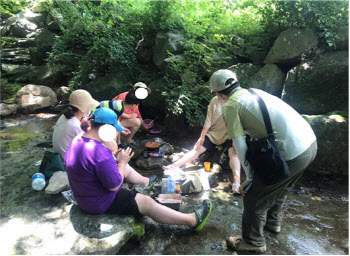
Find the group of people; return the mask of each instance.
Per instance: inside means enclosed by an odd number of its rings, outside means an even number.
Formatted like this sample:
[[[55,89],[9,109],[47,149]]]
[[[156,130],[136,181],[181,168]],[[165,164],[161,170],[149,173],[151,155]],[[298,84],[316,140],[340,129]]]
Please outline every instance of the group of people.
[[[229,164],[233,174],[232,190],[243,195],[244,205],[242,224],[242,236],[231,237],[227,239],[227,245],[237,251],[250,251],[262,254],[266,249],[264,229],[278,234],[281,230],[283,205],[289,191],[316,156],[317,146],[316,138],[310,126],[302,116],[280,99],[261,90],[253,89],[264,101],[271,120],[272,129],[277,145],[289,168],[290,174],[287,178],[272,185],[266,185],[254,171],[245,157],[247,151],[246,134],[257,141],[268,136],[261,110],[255,96],[241,86],[234,73],[227,69],[221,69],[212,74],[209,82],[212,90],[216,95],[209,104],[205,123],[200,136],[193,149],[177,161],[163,168],[169,170],[179,167],[193,160],[206,151],[211,151],[217,146],[229,155]],[[135,171],[128,163],[133,155],[131,147],[133,143],[132,138],[140,126],[144,126],[138,107],[140,99],[135,92],[140,84],[150,93],[146,85],[138,82],[131,91],[120,94],[111,101],[96,102],[87,91],[81,90],[74,91],[70,97],[70,107],[57,121],[53,137],[54,149],[65,158],[66,168],[71,188],[80,208],[93,214],[112,213],[148,216],[161,223],[192,226],[196,231],[202,230],[213,208],[210,200],[204,200],[200,208],[189,214],[178,212],[157,203],[150,197],[122,188],[124,182],[145,184],[151,187],[155,183],[155,178],[146,178]],[[100,139],[99,130],[106,124],[111,125],[118,131],[126,135],[127,149],[121,150],[118,146],[121,138],[106,142]],[[247,178],[241,182],[240,177],[241,163]],[[91,110],[95,110],[88,118],[84,118]],[[246,191],[248,184],[250,189]]]
[[[142,184],[151,189],[157,179],[157,176],[145,177],[140,174],[128,164],[133,155],[130,143],[133,136],[143,123],[138,107],[143,97],[138,97],[137,88],[145,88],[149,94],[150,90],[144,83],[137,83],[130,91],[120,94],[112,100],[99,102],[93,99],[89,92],[82,90],[76,90],[70,95],[68,108],[56,123],[53,134],[53,145],[54,151],[60,154],[64,160],[70,186],[76,201],[81,209],[92,214],[116,214],[140,216],[148,216],[160,223],[175,225],[187,225],[197,231],[201,231],[209,216],[213,207],[209,199],[203,200],[202,205],[191,213],[182,213],[160,204],[148,196],[123,188],[123,183],[136,184]],[[101,131],[105,125],[113,127],[117,132],[117,136],[111,140],[105,141],[101,138]],[[122,150],[118,145],[118,139],[120,143],[120,133],[126,135],[127,146]]]

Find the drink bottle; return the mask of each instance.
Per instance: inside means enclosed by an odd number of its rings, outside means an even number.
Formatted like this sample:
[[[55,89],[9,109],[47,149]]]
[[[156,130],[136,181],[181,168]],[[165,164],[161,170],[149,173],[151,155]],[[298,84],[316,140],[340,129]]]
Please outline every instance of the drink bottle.
[[[46,185],[45,177],[44,174],[40,173],[35,173],[32,178],[32,188],[37,191],[39,191],[43,189]]]
[[[148,154],[152,157],[156,157],[160,158],[164,157],[164,152],[162,151],[157,153],[152,152],[154,153],[150,153]]]

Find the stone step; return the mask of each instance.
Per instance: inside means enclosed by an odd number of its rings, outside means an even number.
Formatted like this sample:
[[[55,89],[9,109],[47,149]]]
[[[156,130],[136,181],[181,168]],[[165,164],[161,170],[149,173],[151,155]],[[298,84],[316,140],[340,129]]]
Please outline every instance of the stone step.
[[[12,47],[34,47],[36,46],[35,42],[35,38],[26,38],[8,37],[3,37],[1,38],[2,44],[2,49],[4,49]]]
[[[1,52],[1,58],[15,58],[17,56],[28,56],[30,55],[29,50],[28,48],[10,48],[6,49],[3,49]]]
[[[23,56],[5,57],[1,57],[1,62],[5,64],[29,64],[31,63],[31,59],[29,55],[28,56],[22,55]]]

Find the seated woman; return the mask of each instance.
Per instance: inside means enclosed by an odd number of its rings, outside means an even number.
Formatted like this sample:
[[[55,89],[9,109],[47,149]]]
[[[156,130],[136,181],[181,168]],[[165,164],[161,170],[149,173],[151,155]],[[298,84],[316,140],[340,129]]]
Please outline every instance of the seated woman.
[[[221,99],[215,96],[211,101],[208,107],[207,115],[206,120],[201,133],[200,137],[196,143],[193,149],[187,153],[181,158],[177,161],[167,166],[162,167],[166,170],[170,170],[179,167],[196,159],[207,150],[210,151],[214,150],[216,146],[221,146],[223,150],[229,157],[229,164],[233,174],[233,179],[232,190],[235,194],[239,194],[240,180],[240,171],[241,169],[240,162],[233,145],[232,140],[228,140],[228,136],[227,131],[224,120],[222,117],[222,107],[225,103]]]
[[[65,159],[66,152],[68,148],[74,137],[83,132],[83,129],[81,128],[82,120],[87,122],[83,117],[89,113],[100,104],[98,101],[94,100],[88,91],[84,90],[76,90],[70,95],[69,100],[70,105],[61,117],[57,121],[54,129],[52,141],[53,145],[53,151],[60,154],[63,160]],[[154,175],[149,177],[150,178],[139,175],[143,178],[140,179],[140,183],[151,188],[158,178]],[[104,142],[104,146],[105,146],[112,152],[116,153],[118,148],[117,143],[109,142]],[[135,171],[129,164],[125,167],[129,170]]]
[[[140,216],[145,215],[160,223],[176,225],[186,225],[192,227],[197,231],[201,230],[208,218],[211,212],[212,206],[210,200],[204,200],[200,209],[195,210],[193,213],[182,213],[157,203],[151,197],[121,188],[124,182],[135,183],[139,183],[140,175],[136,172],[126,170],[126,165],[133,156],[132,149],[120,150],[117,156],[117,163],[110,150],[104,147],[99,136],[99,130],[103,125],[108,124],[116,127],[117,121],[117,116],[113,111],[107,108],[100,108],[95,111],[92,118],[89,122],[90,126],[86,132],[74,138],[66,154],[66,168],[70,185],[80,209],[92,214],[104,214],[102,213],[133,215]]]
[[[80,126],[80,122],[84,116],[89,114],[91,110],[98,106],[99,102],[93,99],[88,91],[79,89],[71,93],[69,100],[70,105],[60,117],[56,123],[53,134],[52,140],[53,148],[54,152],[59,153],[63,159],[65,159],[65,155],[68,148],[70,144],[74,137],[83,132]]]

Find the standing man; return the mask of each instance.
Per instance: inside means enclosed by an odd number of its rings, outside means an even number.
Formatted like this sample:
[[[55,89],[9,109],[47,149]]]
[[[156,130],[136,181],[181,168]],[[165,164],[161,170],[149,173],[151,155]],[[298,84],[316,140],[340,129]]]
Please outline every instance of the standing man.
[[[244,197],[244,209],[242,223],[242,233],[243,237],[231,237],[227,239],[228,246],[237,251],[252,251],[256,253],[262,253],[267,250],[263,231],[264,227],[275,234],[281,232],[282,210],[284,202],[288,193],[304,171],[315,158],[317,150],[317,145],[316,138],[311,127],[303,117],[287,104],[280,99],[261,90],[253,89],[265,102],[269,114],[276,143],[285,159],[288,165],[290,172],[290,176],[284,180],[272,185],[264,185],[257,175],[254,175],[254,172],[245,157],[247,149],[247,145],[245,139],[245,134],[249,134],[252,138],[257,139],[267,138],[267,133],[261,111],[256,98],[247,90],[240,87],[240,84],[233,72],[226,69],[215,71],[210,79],[210,84],[212,91],[215,91],[217,96],[227,102],[223,107],[223,113],[228,133],[229,139],[232,139],[240,161],[243,165],[247,178],[241,185],[239,191]],[[245,187],[251,183],[252,185],[248,192],[244,191]]]

